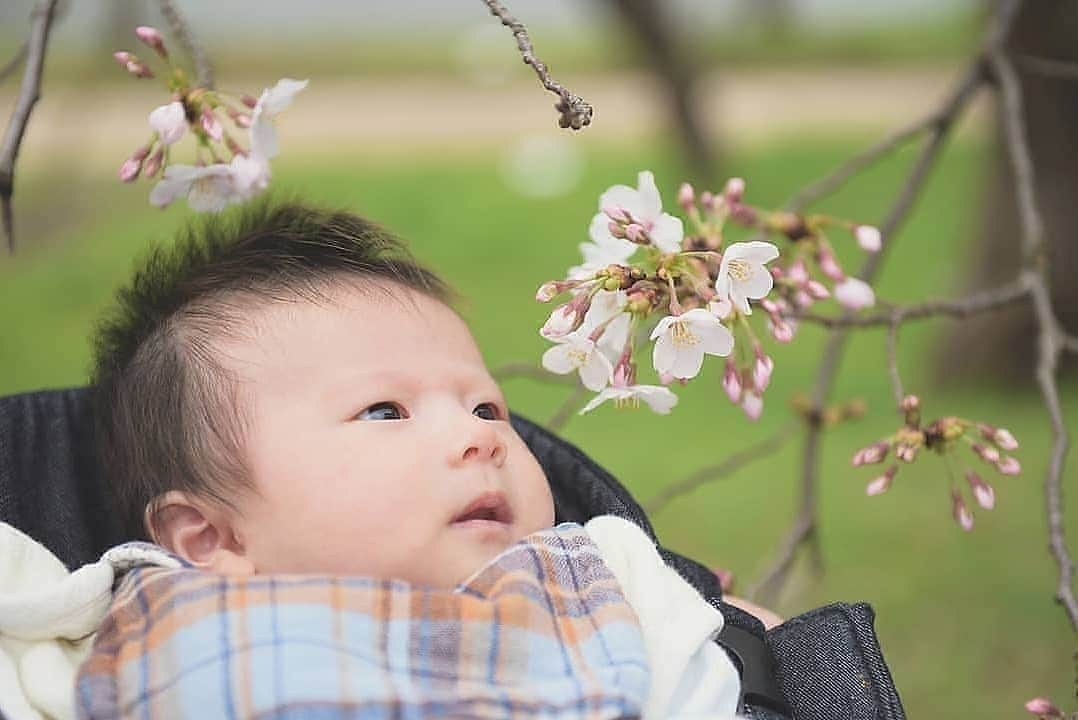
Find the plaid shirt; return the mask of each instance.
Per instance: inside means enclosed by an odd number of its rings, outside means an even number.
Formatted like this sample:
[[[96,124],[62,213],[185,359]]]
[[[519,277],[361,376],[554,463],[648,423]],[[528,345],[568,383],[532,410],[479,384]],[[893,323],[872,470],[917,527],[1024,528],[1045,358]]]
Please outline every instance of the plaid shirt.
[[[390,580],[305,575],[223,576],[185,568],[138,567],[126,574],[77,681],[77,705],[80,718],[173,718],[303,717],[412,718],[429,717],[514,718],[638,718],[649,688],[649,670],[639,622],[587,533],[578,525],[566,524],[531,535],[512,547],[454,591],[430,589]]]

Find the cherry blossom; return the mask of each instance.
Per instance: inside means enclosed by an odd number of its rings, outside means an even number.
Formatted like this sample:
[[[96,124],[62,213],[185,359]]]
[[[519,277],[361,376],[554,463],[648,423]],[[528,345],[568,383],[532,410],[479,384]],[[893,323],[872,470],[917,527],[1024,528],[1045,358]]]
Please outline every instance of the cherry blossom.
[[[705,354],[725,357],[732,351],[734,344],[733,334],[717,317],[705,309],[697,308],[678,316],[667,316],[660,321],[651,334],[651,339],[656,341],[653,353],[654,366],[658,373],[669,373],[678,379],[691,379],[700,372]]]
[[[875,304],[875,294],[872,287],[858,278],[849,277],[835,285],[834,294],[837,301],[845,307],[852,310],[859,310],[864,308],[871,307]]]
[[[624,185],[611,186],[600,198],[600,208],[620,211],[622,225],[640,225],[652,244],[664,252],[671,253],[680,251],[684,233],[681,219],[662,212],[662,201],[651,171],[641,171],[638,175],[638,187],[634,188]],[[606,212],[600,212],[592,221],[592,239],[598,244],[618,239],[609,227],[613,218]]]
[[[271,121],[291,104],[296,94],[305,88],[309,81],[285,78],[280,80],[271,88],[265,88],[258,100],[251,114],[250,140],[252,153],[266,160],[276,157],[279,151],[275,128]]]
[[[611,363],[598,348],[597,344],[578,331],[562,338],[561,342],[545,352],[542,358],[542,366],[553,373],[564,374],[578,371],[582,382],[589,390],[600,391],[609,383],[613,368]]]
[[[759,241],[733,243],[723,253],[715,288],[720,298],[730,300],[738,310],[747,315],[752,314],[747,300],[764,298],[774,286],[774,278],[764,265],[780,256],[778,248],[771,243]]]
[[[604,389],[581,410],[579,414],[585,414],[604,402],[612,399],[617,407],[631,406],[636,407],[642,400],[650,409],[659,414],[668,414],[677,403],[678,397],[666,387],[647,385],[637,385],[615,384]]]
[[[186,197],[189,206],[196,211],[219,212],[238,198],[229,165],[215,164],[203,167],[174,164],[165,168],[164,177],[150,193],[150,203],[162,209],[181,197]]]

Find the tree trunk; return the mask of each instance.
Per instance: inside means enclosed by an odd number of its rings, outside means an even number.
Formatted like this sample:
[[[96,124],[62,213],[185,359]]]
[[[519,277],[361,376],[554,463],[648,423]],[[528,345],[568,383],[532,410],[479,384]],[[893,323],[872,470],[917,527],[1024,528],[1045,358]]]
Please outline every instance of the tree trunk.
[[[701,116],[695,97],[696,71],[691,59],[685,57],[675,35],[674,22],[667,5],[656,0],[611,0],[614,6],[629,29],[638,39],[650,62],[651,67],[668,96],[674,130],[686,153],[687,164],[693,181],[707,187],[718,182],[716,167],[716,152],[713,139],[714,133],[709,133],[707,124]]]
[[[1023,3],[1010,40],[1023,91],[1028,138],[1036,179],[1036,201],[1044,219],[1046,241],[1049,248],[1052,297],[1059,320],[1069,333],[1078,334],[1078,176],[1078,142],[1074,133],[1078,125],[1078,77],[1050,76],[1021,61],[1023,55],[1078,64],[1078,4],[1070,0],[1034,0]],[[1026,305],[951,326],[937,362],[942,379],[972,379],[1032,383],[1037,356],[1036,323],[1030,307]],[[979,235],[969,249],[967,290],[994,287],[1013,278],[1020,261],[1021,231],[1013,178],[1002,134],[997,103],[996,136],[984,196]],[[1076,364],[1065,356],[1062,370],[1073,372]]]

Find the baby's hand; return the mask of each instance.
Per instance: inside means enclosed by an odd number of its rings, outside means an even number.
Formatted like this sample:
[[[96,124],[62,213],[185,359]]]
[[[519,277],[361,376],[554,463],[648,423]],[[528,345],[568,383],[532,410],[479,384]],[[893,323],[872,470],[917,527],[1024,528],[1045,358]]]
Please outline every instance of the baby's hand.
[[[730,594],[726,594],[722,597],[724,601],[749,613],[758,618],[768,630],[784,622],[782,618],[773,612],[739,597]]]

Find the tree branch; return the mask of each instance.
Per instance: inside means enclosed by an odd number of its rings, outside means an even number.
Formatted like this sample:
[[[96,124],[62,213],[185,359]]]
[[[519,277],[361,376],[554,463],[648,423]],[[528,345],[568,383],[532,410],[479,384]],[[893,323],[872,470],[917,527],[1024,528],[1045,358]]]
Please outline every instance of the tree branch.
[[[900,406],[905,395],[898,367],[897,352],[897,342],[898,330],[902,320],[902,314],[900,310],[893,310],[889,324],[887,345],[888,367],[896,407]]]
[[[1048,518],[1050,551],[1058,567],[1059,576],[1055,596],[1063,608],[1074,630],[1078,630],[1078,605],[1073,588],[1073,565],[1065,541],[1061,480],[1069,442],[1059,397],[1056,374],[1059,358],[1064,346],[1064,335],[1052,307],[1043,220],[1036,202],[1036,178],[1027,137],[1021,88],[1012,63],[1000,45],[990,53],[989,58],[998,84],[1007,149],[1015,179],[1022,233],[1023,274],[1030,284],[1038,330],[1038,361],[1035,373],[1052,426],[1053,446],[1044,484],[1045,499]]]
[[[212,89],[214,85],[213,67],[207,56],[192,34],[189,25],[170,0],[159,0],[160,11],[169,25],[171,32],[177,39],[195,67],[198,86],[205,88]]]
[[[1078,80],[1078,64],[1073,62],[1056,60],[1026,55],[1014,55],[1014,62],[1025,70],[1046,76]]]
[[[944,103],[940,111],[930,116],[933,120],[923,128],[929,133],[918,158],[908,174],[900,193],[880,228],[885,240],[883,249],[869,258],[858,273],[858,277],[868,283],[874,279],[887,253],[894,244],[892,238],[912,208],[952,126],[986,78],[984,56],[979,56],[971,65]],[[820,422],[808,424],[803,458],[800,507],[793,526],[782,544],[776,560],[750,592],[750,598],[759,595],[766,602],[771,602],[781,590],[802,543],[816,541],[816,501],[818,477],[817,465],[821,428]],[[847,311],[830,335],[812,393],[812,414],[818,416],[831,389],[848,335],[848,329],[843,327],[854,314]],[[1018,0],[1006,0],[1002,5],[986,38],[983,52],[988,53],[1002,45],[1016,14]],[[825,179],[817,183],[813,194],[800,193],[788,204],[814,202],[839,186],[853,174],[847,164],[831,174],[841,182]],[[882,148],[895,147],[899,143],[881,143],[876,146],[875,158],[883,157]]]
[[[1027,298],[1030,293],[1029,284],[1023,277],[1002,286],[975,293],[957,300],[934,300],[914,305],[899,306],[865,315],[825,316],[807,312],[802,313],[792,312],[784,316],[791,319],[810,322],[831,328],[847,328],[891,325],[896,313],[900,315],[899,325],[909,320],[943,317],[963,318],[1001,308]]]
[[[27,61],[15,106],[0,148],[0,221],[6,235],[9,252],[14,253],[14,226],[11,200],[14,189],[14,168],[18,152],[32,111],[40,96],[41,80],[49,34],[58,0],[40,0],[33,11],[30,36],[27,42]]]
[[[562,429],[575,412],[580,402],[588,390],[581,384],[577,384],[572,394],[571,393],[547,423],[546,427],[552,432],[556,432]]]
[[[680,480],[670,484],[658,492],[652,499],[645,503],[644,507],[648,514],[656,513],[662,510],[677,497],[688,493],[709,482],[732,474],[746,465],[776,452],[791,438],[798,426],[797,422],[791,421],[782,426],[776,433],[759,443],[728,457],[716,464],[702,468]]]
[[[492,14],[499,19],[504,26],[510,29],[515,38],[524,63],[533,68],[544,88],[560,97],[560,101],[555,106],[560,113],[559,127],[579,130],[590,124],[593,114],[592,106],[557,82],[553,80],[545,64],[535,56],[528,33],[524,25],[511,16],[499,0],[483,0]]]

